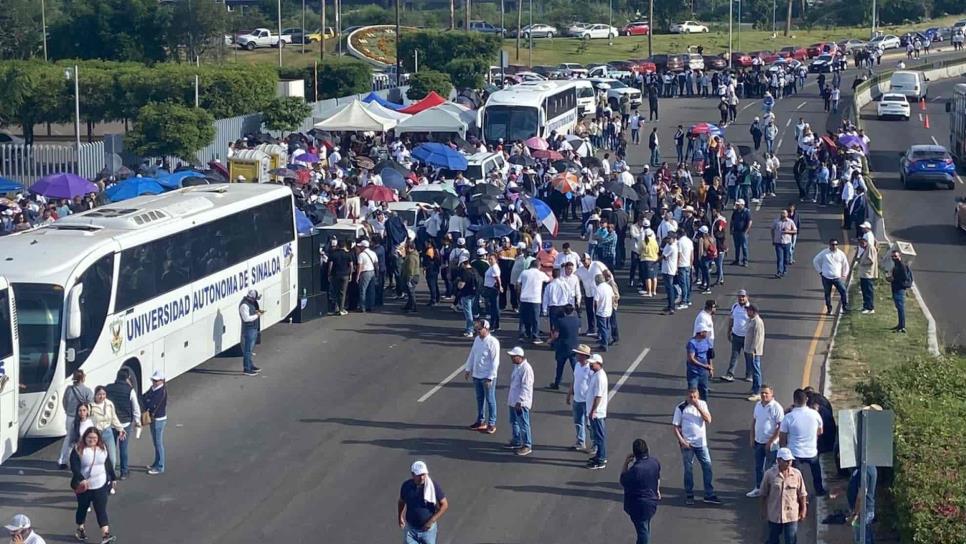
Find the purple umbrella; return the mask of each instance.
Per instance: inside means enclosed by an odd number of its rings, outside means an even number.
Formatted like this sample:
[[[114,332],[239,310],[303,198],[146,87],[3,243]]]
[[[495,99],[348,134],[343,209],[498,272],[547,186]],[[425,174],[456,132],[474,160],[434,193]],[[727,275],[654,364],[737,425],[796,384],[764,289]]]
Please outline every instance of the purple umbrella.
[[[839,137],[838,142],[847,148],[850,147],[857,146],[866,154],[868,153],[868,149],[866,144],[862,138],[858,136],[854,135],[844,135]]]
[[[90,193],[96,193],[98,190],[97,186],[90,181],[86,179],[70,173],[59,173],[50,175],[40,179],[29,187],[29,190],[34,193],[53,198],[70,199]]]
[[[306,152],[302,154],[298,155],[293,158],[294,161],[309,163],[317,163],[320,161],[320,157],[315,154]]]

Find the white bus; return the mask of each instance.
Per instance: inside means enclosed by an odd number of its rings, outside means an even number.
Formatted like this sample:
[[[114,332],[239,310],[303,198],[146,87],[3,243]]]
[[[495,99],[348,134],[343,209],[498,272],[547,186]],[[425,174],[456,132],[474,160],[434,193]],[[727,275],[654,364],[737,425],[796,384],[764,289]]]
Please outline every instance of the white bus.
[[[19,392],[18,384],[19,354],[17,336],[14,297],[5,278],[0,277],[0,464],[17,451],[19,428],[18,408]]]
[[[291,190],[283,186],[259,184],[223,184],[186,188],[155,196],[144,196],[63,218],[48,226],[0,238],[0,274],[7,278],[17,299],[20,364],[18,381],[20,437],[54,437],[66,433],[61,394],[74,370],[84,369],[89,387],[113,382],[119,368],[128,367],[137,378],[139,391],[145,390],[152,372],[161,369],[170,380],[241,342],[238,306],[246,291],[255,287],[262,295],[262,329],[287,317],[297,304],[297,241]]]
[[[547,137],[552,131],[561,134],[569,133],[575,128],[578,118],[577,85],[572,81],[542,81],[538,82],[526,82],[495,92],[490,95],[481,111],[481,120],[477,125],[482,127],[484,139],[488,144],[495,144],[501,139],[508,144],[514,141],[527,139],[534,136]]]

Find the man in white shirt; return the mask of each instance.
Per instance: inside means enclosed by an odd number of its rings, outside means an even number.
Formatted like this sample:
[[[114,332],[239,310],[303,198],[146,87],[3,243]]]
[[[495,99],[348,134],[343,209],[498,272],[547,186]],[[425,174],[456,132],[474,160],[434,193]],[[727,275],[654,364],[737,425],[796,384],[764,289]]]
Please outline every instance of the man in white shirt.
[[[672,234],[663,239],[663,247],[661,251],[661,271],[667,298],[667,304],[663,313],[666,315],[673,315],[675,310],[675,304],[677,296],[675,285],[675,278],[677,274],[679,253],[678,247],[675,236]]]
[[[500,353],[500,344],[498,339],[490,333],[488,320],[483,319],[475,321],[474,328],[477,334],[464,366],[464,379],[468,380],[472,377],[476,394],[477,408],[477,417],[470,429],[493,435],[496,431],[497,412],[495,395]]]
[[[775,463],[775,454],[777,450],[781,423],[785,416],[783,407],[775,400],[772,388],[767,385],[763,385],[760,390],[760,401],[755,404],[750,435],[750,441],[753,449],[755,462],[755,487],[745,495],[750,498],[760,497],[759,489],[765,470]]]
[[[521,274],[518,283],[518,288],[520,295],[520,314],[521,338],[530,340],[535,344],[543,344],[539,336],[539,318],[541,307],[544,283],[548,282],[548,277],[539,268],[539,261],[535,259],[530,263],[530,267]]]
[[[794,407],[786,414],[780,425],[780,431],[781,445],[790,449],[795,458],[795,467],[805,464],[809,466],[816,495],[820,497],[826,493],[823,483],[820,459],[818,455],[818,438],[823,432],[823,420],[817,411],[807,406],[808,395],[803,389],[795,389],[793,396]]]
[[[587,451],[585,437],[585,432],[587,420],[587,398],[592,372],[589,365],[589,359],[591,355],[591,350],[589,346],[582,344],[573,350],[577,363],[574,368],[574,378],[566,398],[566,403],[572,406],[573,421],[576,429],[576,443],[571,449],[582,452]]]
[[[738,359],[742,354],[744,350],[744,343],[749,320],[746,309],[750,302],[748,295],[746,290],[742,289],[737,292],[737,301],[731,307],[729,319],[729,339],[731,343],[731,353],[729,361],[729,365],[725,375],[721,377],[721,381],[734,382],[734,372]],[[746,372],[745,381],[751,381],[749,370],[751,370],[746,368]]]
[[[513,369],[510,380],[508,396],[509,418],[512,434],[511,439],[505,447],[514,450],[516,455],[521,456],[529,455],[532,451],[532,437],[530,421],[530,412],[532,408],[534,378],[533,369],[525,357],[525,351],[518,346],[507,352],[513,364]]]
[[[606,280],[604,274],[600,274],[595,277],[596,289],[595,287],[594,306],[599,343],[598,350],[606,352],[613,338],[613,332],[611,328],[611,317],[614,311],[614,290]]]
[[[631,131],[631,143],[636,145],[640,143],[640,136],[639,136],[641,124],[641,118],[638,110],[634,110],[634,112],[630,118],[629,123]]]
[[[596,449],[596,454],[588,460],[587,467],[592,470],[604,469],[607,463],[606,434],[606,423],[609,386],[607,376],[603,369],[603,360],[600,354],[594,354],[589,359],[590,368],[592,373],[589,380],[587,392],[587,411],[594,442]]]
[[[369,240],[362,240],[357,244],[356,269],[355,279],[359,288],[359,307],[362,312],[372,311],[374,304],[374,289],[375,285],[372,281],[375,275],[378,259],[375,253],[369,248]]]
[[[848,293],[844,282],[849,273],[849,263],[847,255],[842,251],[838,249],[838,241],[834,238],[829,240],[829,247],[818,253],[813,260],[813,267],[820,275],[822,280],[827,316],[832,314],[831,292],[833,285],[838,292],[842,303],[842,312],[849,312]]]
[[[576,267],[579,263],[579,257],[577,253],[572,250],[569,242],[565,242],[562,246],[562,250],[555,256],[553,268],[558,269],[563,269],[564,264],[571,261]]]
[[[685,309],[691,306],[691,277],[694,248],[693,242],[684,230],[677,231],[678,265],[676,277],[677,285],[681,292],[681,299],[680,304],[675,308],[679,310]]]
[[[607,268],[602,262],[593,260],[588,252],[582,255],[581,263],[578,267],[575,272],[581,283],[587,316],[588,327],[586,334],[589,336],[597,336],[596,317],[594,302],[596,293],[596,275],[602,275]]]
[[[706,402],[699,398],[698,388],[690,388],[685,401],[677,405],[673,414],[672,423],[677,440],[681,449],[684,469],[684,486],[687,505],[694,505],[694,482],[692,465],[695,459],[700,463],[702,470],[704,493],[703,502],[718,505],[723,504],[715,494],[712,482],[713,477],[712,468],[712,463],[706,437],[706,425],[712,422],[712,418]]]
[[[5,528],[10,534],[10,540],[11,544],[45,544],[45,540],[37,533],[33,531],[30,520],[25,514],[15,514]],[[105,543],[109,537],[105,537]]]
[[[566,305],[574,303],[575,297],[570,284],[563,279],[562,272],[559,268],[552,269],[552,280],[544,289],[542,305],[542,314],[548,316],[551,331],[557,331],[557,322],[564,316],[564,309]]]

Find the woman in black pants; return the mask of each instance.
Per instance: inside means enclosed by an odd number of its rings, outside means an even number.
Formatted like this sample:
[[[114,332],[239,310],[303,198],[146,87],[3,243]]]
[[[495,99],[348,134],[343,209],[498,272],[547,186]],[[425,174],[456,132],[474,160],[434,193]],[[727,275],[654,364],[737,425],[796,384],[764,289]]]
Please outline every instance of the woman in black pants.
[[[71,452],[69,464],[72,474],[71,487],[75,492],[77,500],[75,519],[77,526],[75,537],[82,543],[87,539],[84,525],[88,510],[92,505],[102,534],[101,544],[109,544],[117,539],[110,532],[107,508],[108,497],[116,479],[114,468],[108,455],[107,447],[102,438],[100,433],[94,426],[87,429]]]

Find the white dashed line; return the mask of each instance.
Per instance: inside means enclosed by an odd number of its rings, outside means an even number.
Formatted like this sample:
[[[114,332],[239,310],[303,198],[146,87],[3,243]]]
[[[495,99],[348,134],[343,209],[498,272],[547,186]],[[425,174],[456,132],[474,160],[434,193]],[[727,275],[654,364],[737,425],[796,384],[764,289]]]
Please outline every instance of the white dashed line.
[[[444,386],[451,381],[458,375],[464,371],[464,365],[461,365],[448,376],[437,385],[432,388],[425,394],[417,400],[418,403],[422,403],[429,398],[434,394],[440,390]]]
[[[609,393],[608,396],[608,401],[609,403],[625,383],[650,351],[650,348],[645,348],[635,360],[631,364],[616,383]]]
[[[799,110],[807,104],[807,102],[803,102],[797,106],[796,109],[797,110]]]
[[[935,136],[931,136],[931,138],[934,144],[938,146],[939,144]]]
[[[783,139],[784,138],[782,138],[778,140],[776,148],[775,147],[776,155],[777,155],[778,150],[780,150],[782,145]]]
[[[790,126],[791,120],[790,118],[786,120],[785,128],[788,128]]]
[[[923,116],[922,113],[919,113],[918,116],[920,122],[924,121],[923,120]]]
[[[962,178],[957,174],[955,176],[957,180],[960,184],[964,184],[964,182]]]

